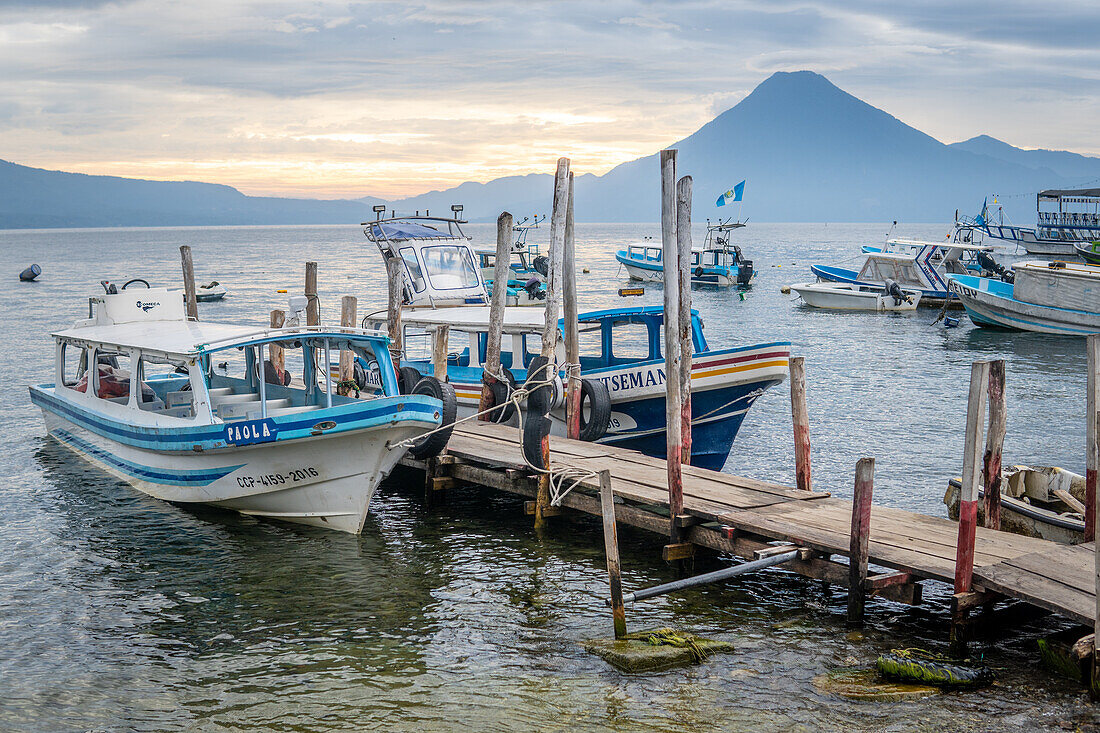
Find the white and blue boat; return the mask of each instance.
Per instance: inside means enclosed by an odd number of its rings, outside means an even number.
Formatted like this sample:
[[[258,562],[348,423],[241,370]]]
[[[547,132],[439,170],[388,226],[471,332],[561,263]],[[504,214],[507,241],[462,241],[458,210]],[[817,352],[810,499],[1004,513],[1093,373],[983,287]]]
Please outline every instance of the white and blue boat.
[[[1013,266],[1013,282],[973,276],[952,276],[950,280],[951,291],[959,298],[972,321],[979,326],[1076,336],[1100,333],[1100,267],[1057,262],[1022,262]]]
[[[1033,255],[1062,257],[1075,255],[1075,246],[1100,239],[1100,189],[1054,189],[1040,191],[1036,196],[1036,213],[1037,223],[1035,229],[1005,224],[1003,209],[999,206],[995,216],[990,214],[987,200],[983,204],[981,212],[974,217],[962,216],[956,211],[956,230],[963,231],[975,239],[984,239],[1014,245]]]
[[[983,255],[992,263],[991,253],[996,249],[988,245],[965,244],[960,242],[931,242],[898,239],[890,241],[884,249],[866,252],[864,262],[859,270],[825,265],[811,265],[811,270],[819,281],[843,283],[882,289],[888,280],[893,281],[904,290],[920,292],[922,305],[941,304],[948,296],[948,278],[953,275],[964,275],[970,273],[969,265]]]
[[[732,230],[744,227],[745,223],[737,221],[722,221],[714,225],[708,222],[707,236],[702,249],[692,250],[691,267],[691,283],[697,285],[708,285],[722,287],[737,286],[748,287],[756,276],[752,261],[744,258],[740,247],[730,244],[729,236]],[[664,275],[662,246],[654,242],[647,241],[628,245],[626,250],[619,250],[616,254],[616,259],[626,270],[631,279],[647,282],[663,282]]]
[[[515,238],[510,249],[509,266],[512,272],[510,278],[510,287],[517,287],[511,283],[518,281],[520,288],[534,278],[544,282],[548,272],[549,261],[547,256],[542,253],[539,243],[527,243],[529,231],[539,228],[539,223],[545,220],[545,215],[540,216],[536,215],[533,219],[526,218],[514,226]],[[480,247],[476,251],[483,278],[489,283],[495,276],[496,249]]]
[[[136,292],[132,289],[90,298],[90,317],[52,335],[56,343],[54,382],[30,387],[30,400],[42,410],[48,435],[100,468],[151,496],[173,502],[207,504],[257,516],[359,533],[378,484],[406,452],[405,441],[417,441],[412,450],[438,450],[447,432],[424,435],[441,425],[445,409],[441,400],[420,394],[400,395],[385,335],[350,328],[300,327],[259,330],[252,326],[187,321],[181,291],[155,288]],[[340,395],[322,367],[337,349],[353,352],[365,365],[363,400]],[[265,347],[283,355],[263,360]]]
[[[581,313],[579,318],[582,389],[582,438],[635,449],[651,455],[666,455],[665,364],[662,354],[663,308],[653,306],[619,308]],[[783,381],[789,369],[790,343],[783,341],[712,350],[706,341],[698,312],[692,311],[692,465],[721,470],[748,410],[767,389]],[[425,374],[433,374],[428,335],[436,325],[449,325],[450,341],[447,375],[456,390],[459,418],[476,413],[481,393],[489,317],[489,307],[408,310],[402,317],[406,349],[401,368],[412,367]],[[506,309],[502,337],[502,363],[516,383],[524,382],[531,359],[540,352],[544,313],[529,309]],[[566,435],[564,390],[558,388],[551,414],[552,434]],[[593,414],[608,415],[606,426],[592,424]],[[564,348],[559,337],[557,363],[565,363]],[[517,416],[501,413],[501,421],[518,420]]]

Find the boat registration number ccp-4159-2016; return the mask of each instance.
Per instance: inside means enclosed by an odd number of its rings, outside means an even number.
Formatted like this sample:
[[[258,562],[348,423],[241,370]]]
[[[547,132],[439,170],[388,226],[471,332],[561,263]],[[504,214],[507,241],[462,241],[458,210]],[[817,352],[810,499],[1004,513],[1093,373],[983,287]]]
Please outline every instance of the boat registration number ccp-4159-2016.
[[[277,439],[278,428],[273,420],[267,419],[228,423],[225,428],[226,443],[234,445],[243,445],[273,441]]]
[[[237,476],[237,484],[243,488],[251,488],[257,485],[268,487],[305,481],[319,476],[318,470],[313,466],[290,470],[284,473],[272,473],[253,476]]]

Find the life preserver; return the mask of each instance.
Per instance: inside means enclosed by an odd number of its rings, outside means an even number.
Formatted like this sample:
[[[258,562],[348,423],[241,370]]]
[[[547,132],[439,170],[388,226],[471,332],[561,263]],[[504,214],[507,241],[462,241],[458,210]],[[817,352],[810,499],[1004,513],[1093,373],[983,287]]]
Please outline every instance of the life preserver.
[[[409,449],[409,453],[415,458],[422,459],[436,456],[446,447],[452,432],[457,413],[457,397],[453,386],[445,382],[441,382],[433,377],[428,376],[422,378],[412,390],[410,394],[430,396],[442,401],[441,418],[441,425],[444,429],[430,434],[420,439]]]

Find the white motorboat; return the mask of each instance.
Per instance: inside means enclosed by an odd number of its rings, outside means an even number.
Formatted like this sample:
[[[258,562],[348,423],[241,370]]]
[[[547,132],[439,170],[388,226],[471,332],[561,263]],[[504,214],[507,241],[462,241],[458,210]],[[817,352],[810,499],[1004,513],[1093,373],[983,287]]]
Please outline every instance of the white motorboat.
[[[204,285],[199,285],[196,289],[196,300],[199,302],[208,302],[219,301],[223,299],[227,293],[227,289],[217,281],[213,281]]]
[[[871,311],[915,311],[923,294],[918,290],[903,290],[897,287],[865,285],[850,283],[828,282],[812,282],[789,286],[799,295],[807,306],[825,309]]]
[[[110,293],[90,298],[90,317],[52,335],[56,343],[55,382],[30,387],[31,401],[42,410],[48,435],[104,470],[151,496],[174,502],[210,504],[248,514],[356,533],[361,532],[372,496],[381,480],[407,451],[407,441],[415,441],[412,451],[428,454],[446,442],[447,431],[424,435],[441,425],[446,410],[440,399],[424,394],[400,395],[385,335],[351,328],[299,327],[260,330],[251,326],[188,321],[181,291],[153,288]],[[321,371],[331,352],[345,349],[364,361],[365,394],[359,400],[335,393],[334,379]],[[264,346],[272,350],[272,359],[263,361]]]

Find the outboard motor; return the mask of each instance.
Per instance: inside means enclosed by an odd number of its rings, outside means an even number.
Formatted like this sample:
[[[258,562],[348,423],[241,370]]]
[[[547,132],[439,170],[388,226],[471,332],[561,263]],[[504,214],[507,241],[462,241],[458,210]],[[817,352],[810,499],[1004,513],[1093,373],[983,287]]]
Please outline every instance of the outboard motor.
[[[898,306],[903,302],[912,302],[910,297],[904,292],[896,282],[891,279],[886,279],[884,283],[884,294],[894,298],[894,305]]]
[[[526,281],[524,288],[531,300],[544,300],[546,297],[546,292],[542,285],[542,281],[536,277],[532,277]]]
[[[750,260],[740,260],[737,278],[738,285],[745,286],[750,285],[754,274],[753,262]]]
[[[1014,281],[1014,274],[1006,268],[998,263],[989,253],[980,250],[977,254],[977,263],[982,269],[982,276],[999,276],[1004,282],[1011,283]]]

